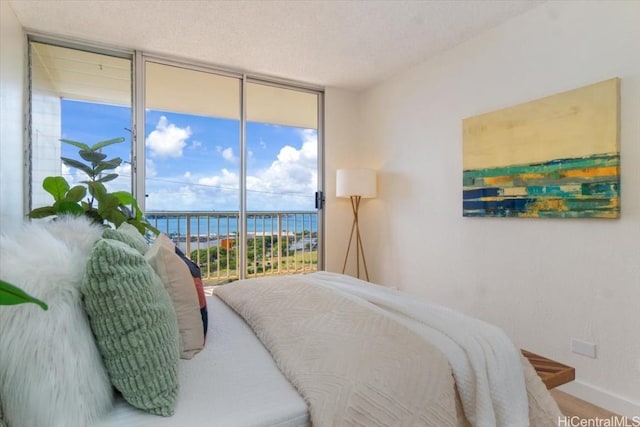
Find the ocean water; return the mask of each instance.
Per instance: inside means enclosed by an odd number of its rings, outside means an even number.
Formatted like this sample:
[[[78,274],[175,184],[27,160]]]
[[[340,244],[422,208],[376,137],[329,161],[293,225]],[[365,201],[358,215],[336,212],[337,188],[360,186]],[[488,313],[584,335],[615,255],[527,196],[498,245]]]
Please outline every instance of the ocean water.
[[[235,235],[238,231],[238,219],[236,215],[229,215],[223,214],[207,216],[165,215],[150,213],[146,218],[156,228],[170,236],[186,236],[188,231],[191,236],[205,236],[225,237]],[[302,213],[258,214],[250,214],[247,218],[247,233],[277,233],[281,226],[281,231],[294,234],[303,233],[317,233],[318,229],[317,222],[317,213],[314,211]]]

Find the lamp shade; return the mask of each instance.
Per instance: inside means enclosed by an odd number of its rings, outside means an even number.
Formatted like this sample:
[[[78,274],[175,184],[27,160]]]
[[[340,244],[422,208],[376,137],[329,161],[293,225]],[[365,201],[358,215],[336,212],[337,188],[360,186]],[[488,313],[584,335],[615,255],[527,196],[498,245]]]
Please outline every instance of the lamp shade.
[[[371,198],[376,197],[377,190],[376,179],[376,171],[369,169],[338,169],[336,177],[336,197],[341,197],[360,196],[364,198]]]

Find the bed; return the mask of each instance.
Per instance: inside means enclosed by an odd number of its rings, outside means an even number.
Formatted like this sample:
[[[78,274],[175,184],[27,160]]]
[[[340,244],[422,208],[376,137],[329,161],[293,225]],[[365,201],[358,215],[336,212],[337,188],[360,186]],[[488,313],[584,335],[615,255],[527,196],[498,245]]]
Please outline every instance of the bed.
[[[179,368],[180,389],[175,415],[166,418],[147,414],[118,399],[113,410],[98,426],[239,426],[408,425],[555,426],[561,413],[532,367],[499,329],[442,307],[416,300],[401,292],[334,273],[318,272],[313,274],[244,280],[218,287],[213,295],[208,297],[209,315],[209,333],[205,349],[191,360],[181,360]]]
[[[153,426],[270,426],[289,427],[306,426],[309,422],[307,407],[304,401],[279,370],[267,351],[246,323],[235,312],[216,296],[207,297],[209,317],[209,331],[207,345],[203,351],[190,360],[180,360],[179,372],[180,378],[180,391],[175,414],[171,417],[162,417],[151,415],[128,404],[121,397],[117,399],[113,410],[99,426],[128,426],[132,427]]]

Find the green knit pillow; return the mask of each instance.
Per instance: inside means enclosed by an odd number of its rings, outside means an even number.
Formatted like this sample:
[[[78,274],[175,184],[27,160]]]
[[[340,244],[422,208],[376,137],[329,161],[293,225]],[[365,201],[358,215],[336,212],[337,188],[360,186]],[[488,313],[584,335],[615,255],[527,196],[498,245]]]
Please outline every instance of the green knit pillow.
[[[103,238],[118,240],[125,243],[139,252],[143,255],[145,254],[149,247],[148,243],[142,234],[133,226],[125,222],[120,225],[117,229],[106,229],[103,233]]]
[[[91,251],[81,289],[86,311],[90,319],[90,324],[112,384],[131,405],[154,414],[169,416],[174,413],[178,387],[177,369],[180,351],[177,320],[170,298],[160,279],[140,253],[123,242],[109,239],[100,239]]]

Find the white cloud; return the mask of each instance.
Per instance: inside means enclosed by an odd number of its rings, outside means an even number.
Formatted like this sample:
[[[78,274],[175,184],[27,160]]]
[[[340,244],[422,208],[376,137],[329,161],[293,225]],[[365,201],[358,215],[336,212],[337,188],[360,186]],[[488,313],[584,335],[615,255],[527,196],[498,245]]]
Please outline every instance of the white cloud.
[[[123,191],[132,192],[132,180],[131,163],[123,163],[112,172],[120,175],[115,180],[105,183],[105,186],[109,192],[119,191]]]
[[[226,161],[235,163],[237,161],[237,157],[234,155],[232,146],[227,148],[221,151],[222,156]]]
[[[131,164],[127,162],[128,163],[123,162],[120,166],[116,167],[113,171],[109,171],[109,173],[115,173],[119,175],[120,176],[130,178],[131,176]]]
[[[306,210],[313,209],[314,194],[317,189],[317,133],[311,129],[300,132],[302,146],[298,148],[291,146],[282,147],[275,161],[267,168],[258,171],[252,176],[247,176],[247,189],[251,192],[248,197],[250,210],[255,208],[279,210],[283,209]]]
[[[159,181],[149,181],[147,191],[148,197],[146,201],[147,210],[154,211],[173,211],[178,210],[182,211],[223,210],[238,210],[238,186],[239,180],[237,174],[226,169],[222,169],[219,175],[208,177],[195,177],[193,173],[187,172],[182,176]]]
[[[299,148],[290,145],[282,147],[276,158],[269,166],[254,172],[246,178],[249,210],[313,210],[314,202],[314,193],[317,189],[317,133],[313,131],[301,131]],[[147,208],[151,210],[238,210],[239,172],[224,168],[217,174],[210,176],[197,176],[192,173],[176,178],[181,184],[168,184],[164,182],[158,182],[148,189]],[[226,159],[236,159],[232,149],[219,146],[215,150]]]
[[[150,155],[160,157],[172,157],[177,158],[182,156],[183,149],[186,145],[186,141],[192,134],[190,127],[180,128],[169,122],[165,116],[161,116],[155,128],[146,139],[145,145],[150,148]]]
[[[238,175],[234,172],[232,172],[225,168],[223,168],[220,175],[216,175],[211,177],[203,177],[198,180],[198,184],[205,186],[214,187],[222,187],[232,189],[237,189],[239,185],[239,180]]]
[[[202,147],[202,142],[200,141],[194,140],[189,147],[190,149],[194,149],[194,150],[198,148]]]

